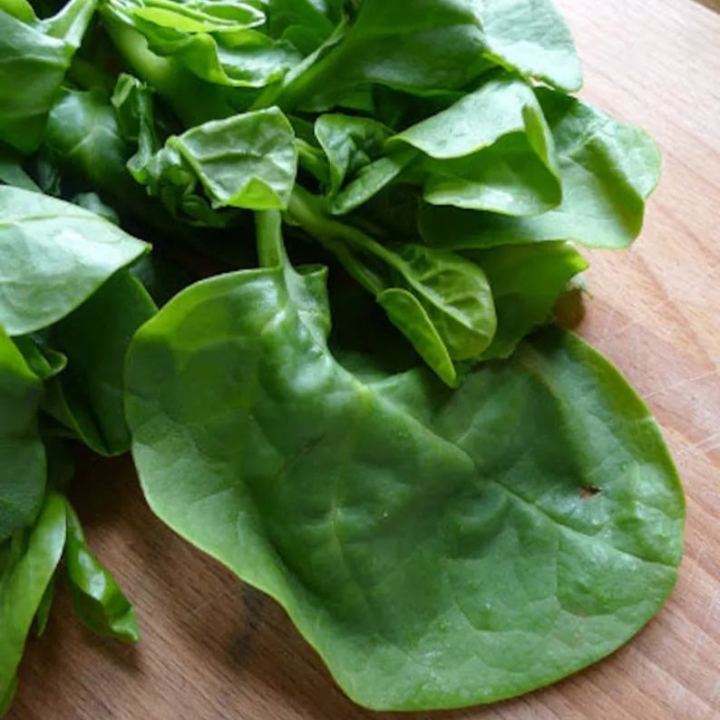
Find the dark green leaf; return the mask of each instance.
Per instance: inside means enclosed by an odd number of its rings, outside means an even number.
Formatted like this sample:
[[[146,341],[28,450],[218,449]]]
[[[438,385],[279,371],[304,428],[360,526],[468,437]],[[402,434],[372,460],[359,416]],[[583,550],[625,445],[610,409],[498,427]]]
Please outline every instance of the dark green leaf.
[[[147,498],[157,514],[183,536],[234,570],[241,578],[279,600],[353,700],[375,709],[411,710],[462,706],[501,699],[550,683],[609,654],[640,629],[659,608],[675,584],[681,552],[683,501],[677,477],[655,423],[616,370],[579,340],[556,329],[521,347],[510,362],[485,365],[451,393],[418,371],[365,383],[336,364],[319,335],[308,305],[300,309],[281,269],[236,273],[204,282],[183,292],[138,333],[129,356],[127,410],[134,437],[133,451]]]
[[[130,341],[138,328],[154,315],[156,307],[139,280],[128,271],[123,271],[114,276],[80,307],[54,327],[50,335],[50,344],[68,358],[67,370],[48,384],[44,408],[48,412],[93,450],[103,455],[120,455],[130,448],[130,438],[124,415],[124,386],[123,373],[125,357]]]
[[[38,377],[31,371],[20,352],[0,326],[0,543],[4,542],[11,534],[32,524],[40,507],[45,489],[46,475],[45,453],[38,432],[37,417],[42,391],[42,385]],[[3,686],[0,682],[0,695]]]

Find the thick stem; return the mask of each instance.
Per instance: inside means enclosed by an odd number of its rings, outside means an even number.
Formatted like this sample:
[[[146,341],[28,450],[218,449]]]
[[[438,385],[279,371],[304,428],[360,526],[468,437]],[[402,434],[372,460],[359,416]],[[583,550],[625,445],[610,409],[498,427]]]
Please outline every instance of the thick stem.
[[[282,236],[282,217],[280,211],[257,211],[255,215],[257,243],[259,262],[262,267],[273,268],[285,266],[288,262]]]
[[[145,37],[118,18],[106,9],[102,14],[105,28],[117,49],[134,71],[157,90],[186,126],[191,127],[210,120],[229,116],[234,113],[234,109],[218,89],[204,82],[182,67],[178,61],[156,55],[149,49]]]

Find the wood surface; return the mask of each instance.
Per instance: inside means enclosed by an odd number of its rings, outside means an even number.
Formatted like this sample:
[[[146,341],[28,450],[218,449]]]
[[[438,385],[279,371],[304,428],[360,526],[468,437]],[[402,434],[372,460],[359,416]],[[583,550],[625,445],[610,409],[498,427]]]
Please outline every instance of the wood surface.
[[[690,0],[560,0],[572,26],[586,70],[586,97],[623,119],[646,126],[663,148],[665,170],[661,188],[650,206],[645,233],[630,253],[592,253],[594,265],[589,277],[593,294],[581,332],[618,364],[648,402],[664,428],[689,496],[686,553],[679,584],[667,607],[640,635],[608,660],[553,687],[510,702],[462,712],[410,715],[411,720],[717,720],[720,716],[720,266],[720,16]],[[184,543],[153,518],[143,502],[129,460],[110,463],[89,460],[74,495],[94,549],[116,573],[136,605],[144,635],[137,649],[96,639],[78,625],[69,612],[67,593],[61,593],[45,638],[31,642],[11,720],[354,720],[392,717],[357,709],[336,689],[318,658],[308,649],[279,608]]]

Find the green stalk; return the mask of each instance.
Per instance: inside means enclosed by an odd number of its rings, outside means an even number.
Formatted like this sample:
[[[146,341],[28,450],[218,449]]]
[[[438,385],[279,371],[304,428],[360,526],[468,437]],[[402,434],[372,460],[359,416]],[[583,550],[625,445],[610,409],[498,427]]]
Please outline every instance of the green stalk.
[[[188,71],[175,60],[158,56],[150,50],[143,35],[115,16],[113,12],[105,7],[101,10],[104,26],[117,49],[138,76],[156,89],[187,127],[192,127],[207,121],[232,115],[235,111],[221,90],[203,81]]]
[[[353,248],[380,256],[379,250],[388,255],[384,248],[359,230],[343,223],[336,221],[325,213],[323,200],[296,185],[291,196],[287,211],[288,218],[317,240],[323,247],[337,258],[349,273],[353,277],[375,297],[385,290],[385,284],[372,270],[359,260],[352,250]]]
[[[282,217],[280,211],[257,211],[255,215],[258,256],[261,267],[274,268],[285,266],[289,264],[282,236]]]

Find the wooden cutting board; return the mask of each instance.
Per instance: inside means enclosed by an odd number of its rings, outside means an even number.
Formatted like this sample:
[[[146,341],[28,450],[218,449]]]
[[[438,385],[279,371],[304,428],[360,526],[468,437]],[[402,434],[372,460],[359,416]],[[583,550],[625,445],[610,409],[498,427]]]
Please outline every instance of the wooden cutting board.
[[[674,453],[688,494],[687,550],[679,584],[667,607],[638,637],[605,662],[555,686],[514,701],[468,711],[406,716],[446,720],[715,720],[720,718],[720,197],[720,15],[690,0],[559,0],[575,32],[587,77],[585,96],[621,118],[647,127],[664,151],[666,175],[650,210],[645,232],[631,253],[592,253],[591,287],[593,294],[581,332],[618,364],[655,411]],[[95,639],[72,618],[65,593],[54,610],[46,637],[31,642],[11,720],[349,720],[392,717],[360,710],[345,699],[279,608],[177,538],[149,514],[128,461],[113,463],[89,461],[74,496],[96,552],[116,573],[137,607],[144,637],[137,649]]]

